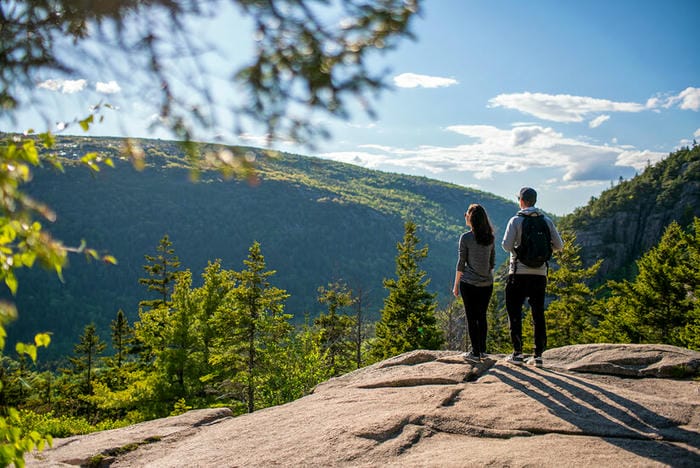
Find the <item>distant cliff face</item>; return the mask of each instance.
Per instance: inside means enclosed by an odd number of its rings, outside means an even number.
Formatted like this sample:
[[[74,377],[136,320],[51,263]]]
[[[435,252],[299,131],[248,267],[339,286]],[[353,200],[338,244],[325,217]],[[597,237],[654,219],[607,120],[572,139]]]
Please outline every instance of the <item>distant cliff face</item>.
[[[600,259],[604,259],[598,277],[625,277],[633,270],[634,262],[645,252],[657,244],[667,226],[674,221],[685,227],[696,217],[700,217],[700,147],[678,151],[656,165],[648,168],[640,175],[604,192],[599,199],[592,200],[586,207],[580,208],[560,221],[560,228],[574,231],[581,248],[581,253],[584,264],[589,265]]]

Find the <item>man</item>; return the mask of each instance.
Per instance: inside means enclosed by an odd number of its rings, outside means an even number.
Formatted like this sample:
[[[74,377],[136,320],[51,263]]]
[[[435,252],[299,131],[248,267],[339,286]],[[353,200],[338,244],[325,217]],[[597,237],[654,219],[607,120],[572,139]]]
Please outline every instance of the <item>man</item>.
[[[528,364],[542,366],[542,354],[546,347],[546,328],[544,312],[545,306],[545,295],[548,265],[546,261],[541,263],[528,260],[529,266],[524,263],[525,258],[519,258],[519,254],[526,256],[522,249],[523,239],[523,226],[525,222],[532,225],[538,224],[540,220],[527,220],[528,217],[542,217],[546,224],[540,224],[547,227],[552,251],[562,250],[563,242],[551,219],[543,214],[535,205],[537,198],[537,194],[535,190],[529,187],[523,187],[518,196],[520,211],[509,220],[502,243],[503,249],[510,253],[509,276],[505,291],[506,308],[508,313],[511,339],[513,347],[513,354],[506,359],[519,365],[523,362],[522,345],[522,309],[524,301],[528,298],[534,324],[534,333],[535,345],[534,356],[528,359]]]

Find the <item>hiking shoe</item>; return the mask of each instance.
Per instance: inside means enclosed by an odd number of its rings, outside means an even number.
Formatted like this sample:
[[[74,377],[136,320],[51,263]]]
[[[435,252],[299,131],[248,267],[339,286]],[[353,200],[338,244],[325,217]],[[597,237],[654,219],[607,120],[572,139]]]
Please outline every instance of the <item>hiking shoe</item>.
[[[481,359],[487,359],[488,357],[487,353],[481,353],[480,355]]]
[[[529,365],[533,365],[539,367],[543,366],[543,361],[541,356],[535,356],[528,358],[529,359],[525,362]]]
[[[481,360],[480,356],[472,352],[468,352],[463,355],[465,359],[479,361]]]
[[[506,361],[509,362],[516,364],[522,364],[524,358],[522,353],[514,353],[506,357]]]

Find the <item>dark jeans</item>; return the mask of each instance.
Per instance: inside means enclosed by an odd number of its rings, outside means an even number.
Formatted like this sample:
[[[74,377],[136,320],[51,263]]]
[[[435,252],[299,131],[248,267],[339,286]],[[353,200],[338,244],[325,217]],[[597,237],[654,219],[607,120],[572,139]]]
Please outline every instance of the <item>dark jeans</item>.
[[[460,282],[460,292],[464,305],[468,331],[472,347],[472,352],[477,355],[486,352],[487,324],[487,310],[493,289],[493,285],[485,286],[474,286],[464,282]]]
[[[544,314],[544,303],[547,278],[543,275],[522,275],[517,274],[509,276],[505,291],[506,306],[509,318],[510,334],[513,347],[515,353],[522,353],[522,307],[527,297],[531,310],[534,327],[535,348],[534,352],[535,356],[541,356],[546,347],[546,326]]]

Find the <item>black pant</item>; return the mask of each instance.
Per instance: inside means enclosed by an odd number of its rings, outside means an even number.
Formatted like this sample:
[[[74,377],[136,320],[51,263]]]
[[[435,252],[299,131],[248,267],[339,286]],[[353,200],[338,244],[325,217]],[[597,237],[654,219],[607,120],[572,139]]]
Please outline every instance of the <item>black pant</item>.
[[[460,292],[464,305],[468,331],[472,347],[472,351],[476,356],[486,352],[487,324],[487,311],[493,289],[493,285],[485,286],[474,286],[464,282],[460,282]]]
[[[527,297],[531,310],[534,327],[535,348],[534,352],[535,356],[541,356],[546,347],[546,326],[544,314],[544,304],[547,279],[545,275],[536,275],[517,274],[509,276],[505,291],[506,308],[509,316],[510,334],[513,347],[515,353],[522,353],[522,309],[524,301]]]

